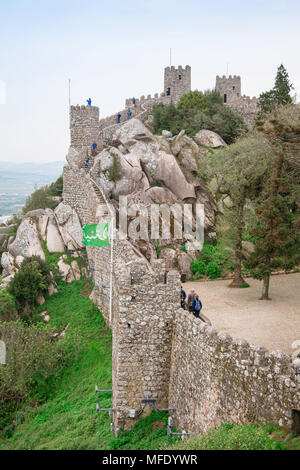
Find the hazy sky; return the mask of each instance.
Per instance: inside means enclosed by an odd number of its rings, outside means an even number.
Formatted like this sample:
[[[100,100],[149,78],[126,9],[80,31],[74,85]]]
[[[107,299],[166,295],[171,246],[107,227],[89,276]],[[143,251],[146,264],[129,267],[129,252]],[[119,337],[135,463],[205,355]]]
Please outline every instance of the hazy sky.
[[[94,104],[100,106],[100,116],[104,117],[123,108],[126,97],[137,96],[163,91],[163,68],[169,64],[169,49],[173,48],[173,65],[192,65],[192,88],[201,90],[214,87],[216,75],[225,74],[229,62],[229,74],[242,75],[242,93],[253,96],[272,88],[278,65],[283,62],[300,98],[300,0],[229,0],[225,1],[181,0],[80,0],[0,0],[0,103],[4,101],[3,89],[6,84],[6,103],[0,105],[0,161],[43,161],[64,160],[69,145],[68,92],[68,78],[72,79],[72,104],[85,104],[85,100],[91,95]]]

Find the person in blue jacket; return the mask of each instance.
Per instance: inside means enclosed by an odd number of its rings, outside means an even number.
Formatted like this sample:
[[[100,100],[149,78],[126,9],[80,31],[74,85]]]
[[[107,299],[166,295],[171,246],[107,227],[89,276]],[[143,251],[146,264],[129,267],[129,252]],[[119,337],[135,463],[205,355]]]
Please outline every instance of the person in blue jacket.
[[[132,115],[132,111],[129,109],[128,108],[127,115],[127,119],[129,120],[130,119]]]
[[[181,309],[182,307],[185,311],[186,305],[186,293],[183,288],[182,286],[181,288]]]
[[[91,106],[92,102],[91,98],[90,97],[87,101],[88,106]]]
[[[122,114],[118,113],[117,118],[117,123],[120,123],[121,121],[121,115]]]
[[[202,308],[202,304],[200,300],[198,295],[196,295],[193,301],[192,306],[192,311],[195,317],[200,318],[200,313]]]

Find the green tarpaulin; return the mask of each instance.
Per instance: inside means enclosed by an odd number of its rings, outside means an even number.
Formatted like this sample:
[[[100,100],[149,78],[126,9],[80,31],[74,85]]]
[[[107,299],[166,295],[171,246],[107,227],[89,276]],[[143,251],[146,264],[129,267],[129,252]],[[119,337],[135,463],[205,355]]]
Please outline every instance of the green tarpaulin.
[[[82,243],[87,246],[95,246],[100,247],[109,246],[109,222],[106,222],[98,224],[88,224],[84,226],[82,230],[83,232],[83,239]]]

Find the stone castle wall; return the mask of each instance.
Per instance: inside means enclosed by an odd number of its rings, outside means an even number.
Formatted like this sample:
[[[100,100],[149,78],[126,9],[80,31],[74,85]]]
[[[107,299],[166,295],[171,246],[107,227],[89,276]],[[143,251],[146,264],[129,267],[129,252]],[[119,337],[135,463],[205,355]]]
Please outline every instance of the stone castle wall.
[[[241,76],[232,76],[226,77],[224,74],[222,77],[218,76],[216,78],[216,91],[218,91],[224,99],[225,103],[236,112],[242,116],[248,126],[252,126],[255,120],[258,110],[258,101],[256,97],[251,98],[248,96],[242,95],[241,86]]]
[[[149,271],[142,262],[136,262],[131,264],[129,269],[118,272],[123,281],[118,283],[118,291],[119,307],[114,315],[113,330],[113,402],[115,431],[121,428],[128,429],[134,425],[136,420],[128,417],[129,410],[133,409],[140,413],[139,418],[153,410],[147,406],[142,414],[142,399],[150,398],[157,399],[158,407],[168,407],[168,393],[170,377],[171,347],[174,311],[180,302],[180,280],[178,272],[170,272],[165,275],[165,269],[163,265],[158,266],[153,272]]]
[[[178,68],[173,66],[165,68],[164,77],[164,92],[167,96],[167,90],[170,89],[170,96],[175,105],[179,100],[182,95],[190,91],[191,91],[191,68],[188,64],[186,67],[178,66]]]
[[[241,77],[239,76],[232,76],[226,77],[224,74],[222,77],[218,76],[216,78],[216,89],[221,95],[223,98],[226,94],[227,103],[229,104],[233,101],[242,96],[241,93]]]
[[[99,134],[99,108],[94,106],[70,106],[70,124],[71,142],[71,146],[79,151],[85,148],[91,148],[94,142],[100,145]]]
[[[222,423],[274,423],[291,428],[292,422],[292,409],[300,409],[300,377],[297,373],[296,365],[293,365],[291,357],[279,351],[270,352],[259,346],[250,345],[243,339],[234,339],[226,333],[218,332],[211,327],[201,322],[189,314],[181,310],[176,313],[173,333],[171,375],[169,394],[169,406],[177,408],[176,423],[179,428],[194,433],[201,433],[218,426]]]

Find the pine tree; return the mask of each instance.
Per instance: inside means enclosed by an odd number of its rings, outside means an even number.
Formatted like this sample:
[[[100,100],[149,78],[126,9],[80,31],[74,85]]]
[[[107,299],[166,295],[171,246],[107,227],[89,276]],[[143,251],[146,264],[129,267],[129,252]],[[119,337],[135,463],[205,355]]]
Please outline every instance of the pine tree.
[[[274,87],[269,91],[262,93],[259,98],[260,113],[260,117],[263,117],[265,114],[273,112],[278,106],[283,105],[292,104],[293,100],[290,94],[293,88],[293,86],[289,79],[288,73],[284,66],[281,64],[278,68]]]
[[[245,264],[250,271],[253,278],[263,280],[262,300],[269,300],[269,293],[270,275],[273,270],[280,268],[288,271],[300,262],[300,244],[299,223],[287,204],[289,195],[292,190],[291,181],[286,170],[291,167],[299,165],[300,157],[300,127],[299,110],[294,107],[284,107],[273,117],[268,120],[257,122],[258,131],[264,133],[275,152],[276,160],[271,177],[265,189],[265,197],[257,208],[257,226],[253,233],[256,238],[255,250]]]

